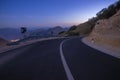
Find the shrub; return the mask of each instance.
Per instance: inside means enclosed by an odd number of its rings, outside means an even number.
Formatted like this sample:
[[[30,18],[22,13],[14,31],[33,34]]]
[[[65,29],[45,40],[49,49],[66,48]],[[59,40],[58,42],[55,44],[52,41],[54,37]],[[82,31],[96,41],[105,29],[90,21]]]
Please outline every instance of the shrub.
[[[68,31],[71,31],[76,29],[78,27],[74,25],[73,27],[72,25]]]
[[[65,32],[66,31],[62,31],[58,33],[59,35]]]

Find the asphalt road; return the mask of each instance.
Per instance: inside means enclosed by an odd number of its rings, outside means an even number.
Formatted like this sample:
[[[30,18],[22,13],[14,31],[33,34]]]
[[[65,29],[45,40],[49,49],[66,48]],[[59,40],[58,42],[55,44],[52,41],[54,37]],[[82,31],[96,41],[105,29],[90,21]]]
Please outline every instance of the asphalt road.
[[[74,39],[67,40],[63,46],[63,51],[65,58],[72,73],[75,80],[120,80],[120,59],[118,59],[116,58],[101,52],[92,48],[87,46],[80,41],[82,39],[78,38],[72,38]]]
[[[101,52],[87,46],[80,41],[80,38],[72,38],[70,39],[60,39],[50,40],[39,42],[23,47],[13,50],[0,54],[0,80],[68,80],[68,75],[67,75],[65,70],[65,66],[63,66],[63,60],[61,60],[60,49],[60,45],[64,40],[64,42],[62,45],[62,51],[68,67],[74,79],[71,80],[120,80],[120,59],[113,57]]]

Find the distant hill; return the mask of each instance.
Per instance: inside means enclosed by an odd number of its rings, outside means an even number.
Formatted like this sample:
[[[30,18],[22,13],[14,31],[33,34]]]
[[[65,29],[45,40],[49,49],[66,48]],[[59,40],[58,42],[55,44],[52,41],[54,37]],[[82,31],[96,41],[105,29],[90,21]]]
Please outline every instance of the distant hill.
[[[27,37],[32,36],[38,36],[42,38],[46,37],[50,37],[57,36],[59,32],[60,33],[62,31],[66,31],[67,29],[68,28],[63,28],[59,26],[55,26],[57,27],[49,28],[44,28],[46,29],[42,28],[33,29],[35,28],[31,29],[32,28],[26,28],[28,29],[26,33],[26,35]],[[17,39],[21,39],[22,37],[22,35],[20,31],[20,28],[0,28],[0,37],[5,39],[8,40]]]
[[[66,31],[67,29],[68,28],[63,28],[59,26],[56,26],[56,27],[48,29],[47,33],[49,34],[47,35],[54,36],[58,36],[59,33],[63,31]]]
[[[58,36],[59,33],[63,31],[66,31],[67,29],[68,28],[63,28],[59,26],[58,26],[44,30],[42,30],[40,29],[29,32],[30,37],[31,36],[35,36],[46,37],[51,37]]]
[[[74,36],[85,35],[89,34],[92,30],[96,21],[92,22],[93,21],[88,21],[84,23],[82,23],[78,25],[71,26],[69,30],[65,32],[59,34],[59,36]]]
[[[8,41],[2,38],[0,38],[0,48],[3,44],[4,46]]]
[[[58,35],[61,36],[76,36],[83,35],[87,35],[91,32],[95,25],[97,21],[97,18],[94,17],[85,22],[78,25],[74,25],[69,28],[69,30]]]
[[[8,40],[21,38],[21,34],[19,29],[17,28],[0,28],[0,37],[5,39]]]

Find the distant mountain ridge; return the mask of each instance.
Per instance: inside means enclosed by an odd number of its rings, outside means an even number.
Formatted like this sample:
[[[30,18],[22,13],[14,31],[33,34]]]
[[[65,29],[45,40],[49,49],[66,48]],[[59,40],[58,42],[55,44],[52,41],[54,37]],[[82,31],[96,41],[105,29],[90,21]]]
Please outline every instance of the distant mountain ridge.
[[[46,29],[42,28],[35,29],[31,29],[27,28],[30,29],[26,32],[26,36],[38,36],[42,38],[47,37],[53,37],[58,35],[58,33],[60,33],[62,31],[66,31],[67,29],[68,28],[63,28],[59,26],[55,26],[57,27],[49,28],[44,28]],[[22,34],[21,33],[20,28],[0,28],[0,37],[5,39],[8,40],[17,39],[21,39],[22,38]]]
[[[69,29],[67,28],[63,28],[59,26],[55,26],[57,27],[50,28],[46,30],[40,30],[42,29],[35,30],[31,32],[29,32],[30,37],[31,36],[35,36],[48,37],[53,37],[58,36],[59,33],[63,31],[67,31]]]
[[[17,28],[1,28],[0,31],[0,37],[6,39],[6,40],[10,40],[20,38],[22,37],[19,29]]]
[[[8,41],[2,38],[0,38],[0,48],[3,44],[4,46]]]

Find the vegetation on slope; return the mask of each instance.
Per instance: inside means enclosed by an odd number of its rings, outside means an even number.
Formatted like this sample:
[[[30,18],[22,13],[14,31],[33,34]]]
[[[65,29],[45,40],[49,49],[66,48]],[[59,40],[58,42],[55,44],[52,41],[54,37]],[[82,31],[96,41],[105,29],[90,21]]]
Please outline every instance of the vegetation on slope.
[[[117,3],[112,4],[107,8],[105,8],[100,11],[95,15],[97,16],[90,19],[84,23],[80,24],[79,25],[70,27],[70,28],[67,32],[63,32],[58,35],[63,36],[72,36],[83,35],[90,34],[94,27],[97,21],[103,19],[108,19],[118,12],[119,9],[120,11],[120,0],[116,2]]]

